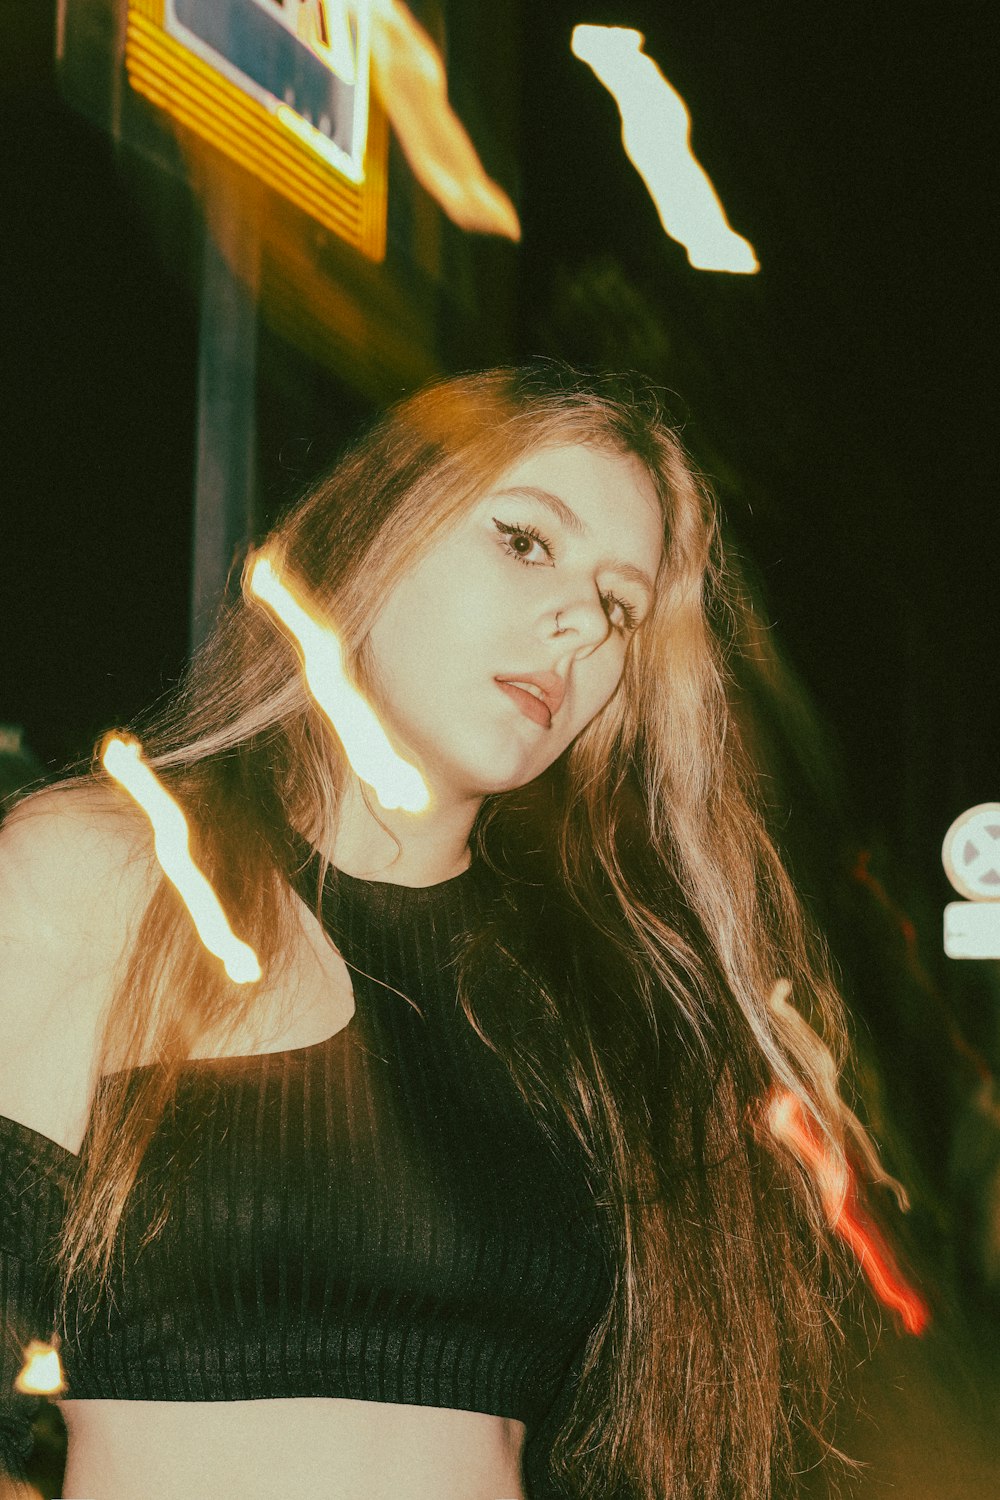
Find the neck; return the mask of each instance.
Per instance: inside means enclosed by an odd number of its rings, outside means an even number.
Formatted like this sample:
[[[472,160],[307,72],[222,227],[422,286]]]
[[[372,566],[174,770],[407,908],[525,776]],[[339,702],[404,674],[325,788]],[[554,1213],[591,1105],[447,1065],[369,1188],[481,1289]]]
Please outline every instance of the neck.
[[[416,815],[400,810],[382,810],[370,788],[366,790],[378,819],[369,811],[356,778],[352,777],[338,811],[338,823],[333,845],[323,851],[337,869],[357,878],[417,887],[436,885],[465,871],[471,862],[469,840],[479,801],[443,804],[434,801],[426,812]]]

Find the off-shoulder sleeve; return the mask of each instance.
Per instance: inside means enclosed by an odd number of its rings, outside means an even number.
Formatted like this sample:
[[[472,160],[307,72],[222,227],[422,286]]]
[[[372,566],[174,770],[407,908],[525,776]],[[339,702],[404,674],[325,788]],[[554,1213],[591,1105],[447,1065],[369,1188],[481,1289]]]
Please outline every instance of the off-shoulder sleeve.
[[[32,1340],[50,1341],[53,1323],[52,1249],[65,1207],[66,1165],[74,1159],[62,1147],[17,1122],[0,1115],[0,1500],[14,1500],[37,1493],[25,1487],[32,1446],[32,1421],[44,1398],[22,1394],[15,1389],[15,1381],[23,1365],[26,1349]]]

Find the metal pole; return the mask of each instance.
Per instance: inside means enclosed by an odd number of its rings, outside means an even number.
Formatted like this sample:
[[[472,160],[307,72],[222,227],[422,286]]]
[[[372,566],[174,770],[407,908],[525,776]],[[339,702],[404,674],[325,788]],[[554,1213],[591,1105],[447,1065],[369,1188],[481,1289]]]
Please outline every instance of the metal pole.
[[[227,579],[235,557],[251,538],[254,520],[256,343],[259,270],[259,240],[255,202],[238,193],[232,179],[224,172],[207,183],[200,314],[193,523],[193,553],[189,643],[193,652],[210,632],[225,592]]]

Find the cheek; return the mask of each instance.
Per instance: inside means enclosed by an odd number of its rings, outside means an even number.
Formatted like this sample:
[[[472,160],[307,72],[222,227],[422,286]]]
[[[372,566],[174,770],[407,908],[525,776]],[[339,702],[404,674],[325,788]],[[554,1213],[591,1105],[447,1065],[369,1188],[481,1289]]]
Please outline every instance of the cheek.
[[[591,700],[594,705],[593,712],[599,712],[615,694],[620,687],[624,673],[625,653],[624,643],[617,649],[612,651],[612,642],[609,641],[599,669],[595,675]]]
[[[602,665],[602,670],[591,679],[581,682],[577,700],[577,709],[570,737],[575,738],[606,708],[619,690],[623,674],[623,658],[612,665]]]
[[[455,645],[455,632],[464,630],[470,622],[489,610],[491,597],[487,579],[474,566],[467,555],[442,548],[402,583],[394,615],[398,628],[431,638],[439,638],[452,634],[452,650]]]
[[[410,711],[424,703],[441,703],[456,691],[470,655],[474,658],[490,605],[477,587],[455,589],[453,572],[444,558],[430,559],[400,583],[385,602],[368,637],[390,703]]]
[[[385,601],[372,628],[372,639],[379,658],[389,670],[395,663],[402,667],[422,655],[424,651],[434,646],[440,620],[449,600],[433,570],[425,566],[400,582]]]

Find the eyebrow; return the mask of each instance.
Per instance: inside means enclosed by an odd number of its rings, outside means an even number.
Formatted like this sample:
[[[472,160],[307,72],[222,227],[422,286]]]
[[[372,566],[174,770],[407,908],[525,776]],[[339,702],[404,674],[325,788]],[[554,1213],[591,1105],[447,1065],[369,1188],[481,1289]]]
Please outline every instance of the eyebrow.
[[[535,501],[555,516],[573,535],[581,537],[589,535],[589,529],[572,508],[558,495],[546,489],[534,486],[515,486],[495,493],[499,496],[522,496]],[[621,576],[645,588],[652,598],[655,592],[653,584],[647,573],[635,564],[622,561],[615,561],[610,564]]]

